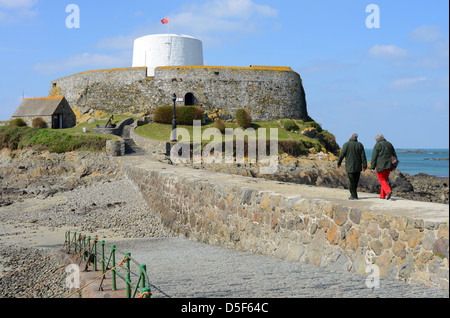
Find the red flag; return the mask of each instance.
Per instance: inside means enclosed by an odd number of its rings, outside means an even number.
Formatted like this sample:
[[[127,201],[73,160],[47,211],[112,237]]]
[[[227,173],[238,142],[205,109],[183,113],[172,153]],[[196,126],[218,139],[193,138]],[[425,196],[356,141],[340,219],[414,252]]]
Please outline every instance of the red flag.
[[[168,24],[169,22],[169,18],[165,18],[161,20],[162,24]]]

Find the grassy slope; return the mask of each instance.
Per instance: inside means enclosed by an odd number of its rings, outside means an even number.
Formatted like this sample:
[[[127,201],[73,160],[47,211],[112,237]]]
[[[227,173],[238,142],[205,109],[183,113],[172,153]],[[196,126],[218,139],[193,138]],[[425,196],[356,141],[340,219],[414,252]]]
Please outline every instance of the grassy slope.
[[[6,147],[12,150],[27,148],[30,148],[39,151],[47,150],[51,152],[60,153],[71,151],[80,150],[100,151],[103,150],[106,144],[106,140],[115,138],[114,136],[90,134],[85,134],[63,130],[40,129],[28,127],[0,127],[0,147]]]
[[[311,127],[313,124],[300,121],[295,121],[299,128],[298,132],[288,131],[283,128],[284,120],[273,120],[275,121],[263,122],[256,122],[252,124],[252,128],[255,129],[256,137],[258,139],[258,128],[266,128],[266,138],[269,139],[269,132],[270,128],[278,128],[278,140],[281,147],[280,152],[291,152],[296,154],[300,151],[291,151],[287,149],[301,147],[301,152],[305,153],[307,149],[313,147],[319,151],[325,146],[317,139],[308,137],[300,133],[303,129]],[[170,140],[172,126],[169,124],[151,123],[139,127],[136,129],[136,133],[145,138],[162,141],[166,141]],[[193,127],[191,126],[178,125],[177,128],[183,128],[187,130],[192,139],[193,133]],[[214,123],[209,123],[211,124],[202,125],[202,135],[205,130],[209,128],[214,128]],[[226,127],[233,129],[238,128],[237,124],[233,123],[226,123]],[[210,142],[212,138],[208,138],[206,137],[201,139],[203,144]],[[226,140],[225,139],[224,135],[222,135],[222,141]],[[284,147],[286,151],[282,151]]]

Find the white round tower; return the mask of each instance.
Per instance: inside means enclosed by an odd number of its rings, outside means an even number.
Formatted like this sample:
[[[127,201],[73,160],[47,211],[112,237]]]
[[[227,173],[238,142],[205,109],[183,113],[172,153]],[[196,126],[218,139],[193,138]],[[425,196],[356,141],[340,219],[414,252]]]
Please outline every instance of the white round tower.
[[[133,62],[132,67],[141,67],[145,66],[148,68],[147,75],[150,76],[154,76],[154,71],[157,66],[179,66],[200,65],[204,65],[203,58],[203,49],[202,42],[195,38],[185,35],[163,34],[157,34],[155,35],[150,35],[138,38],[134,41]]]

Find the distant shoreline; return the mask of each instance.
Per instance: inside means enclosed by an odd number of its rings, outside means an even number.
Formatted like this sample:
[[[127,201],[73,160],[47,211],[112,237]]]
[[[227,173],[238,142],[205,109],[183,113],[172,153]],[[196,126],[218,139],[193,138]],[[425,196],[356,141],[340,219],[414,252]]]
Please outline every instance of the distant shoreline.
[[[422,174],[430,175],[441,178],[449,178],[449,148],[395,148],[400,161],[400,164],[398,168],[401,172],[412,176]],[[365,149],[368,161],[371,161],[372,149]]]

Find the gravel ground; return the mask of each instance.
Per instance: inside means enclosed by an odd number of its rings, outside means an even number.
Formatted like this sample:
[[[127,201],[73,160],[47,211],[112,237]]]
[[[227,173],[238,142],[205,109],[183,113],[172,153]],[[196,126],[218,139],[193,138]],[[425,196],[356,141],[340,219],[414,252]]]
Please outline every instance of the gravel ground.
[[[65,230],[81,232],[87,235],[103,233],[100,237],[112,239],[151,237],[172,237],[173,233],[164,227],[159,217],[151,212],[140,195],[127,180],[121,179],[82,187],[68,192],[53,194],[45,198],[40,197],[19,199],[11,205],[0,207],[0,298],[38,297],[51,298],[64,296],[67,292],[64,281],[67,276],[64,270],[36,290],[27,294],[31,287],[38,285],[64,265],[63,260],[57,257],[46,257],[62,247]],[[46,259],[31,266],[37,260]],[[16,272],[10,272],[17,269],[22,269]]]
[[[114,181],[100,183],[75,189],[69,192],[59,193],[43,199],[36,198],[28,199],[0,208],[0,222],[11,222],[28,223],[50,227],[79,227],[83,233],[90,232],[95,232],[101,229],[109,229],[114,232],[125,237],[166,237],[174,235],[163,226],[158,215],[152,213],[140,195],[127,180],[121,179]]]
[[[68,290],[65,287],[65,280],[67,276],[64,270],[60,270],[61,267],[65,267],[65,263],[62,257],[53,254],[49,254],[48,250],[43,250],[31,248],[20,248],[0,246],[0,259],[3,259],[3,266],[12,270],[0,277],[0,298],[51,298],[60,297],[66,294]]]

